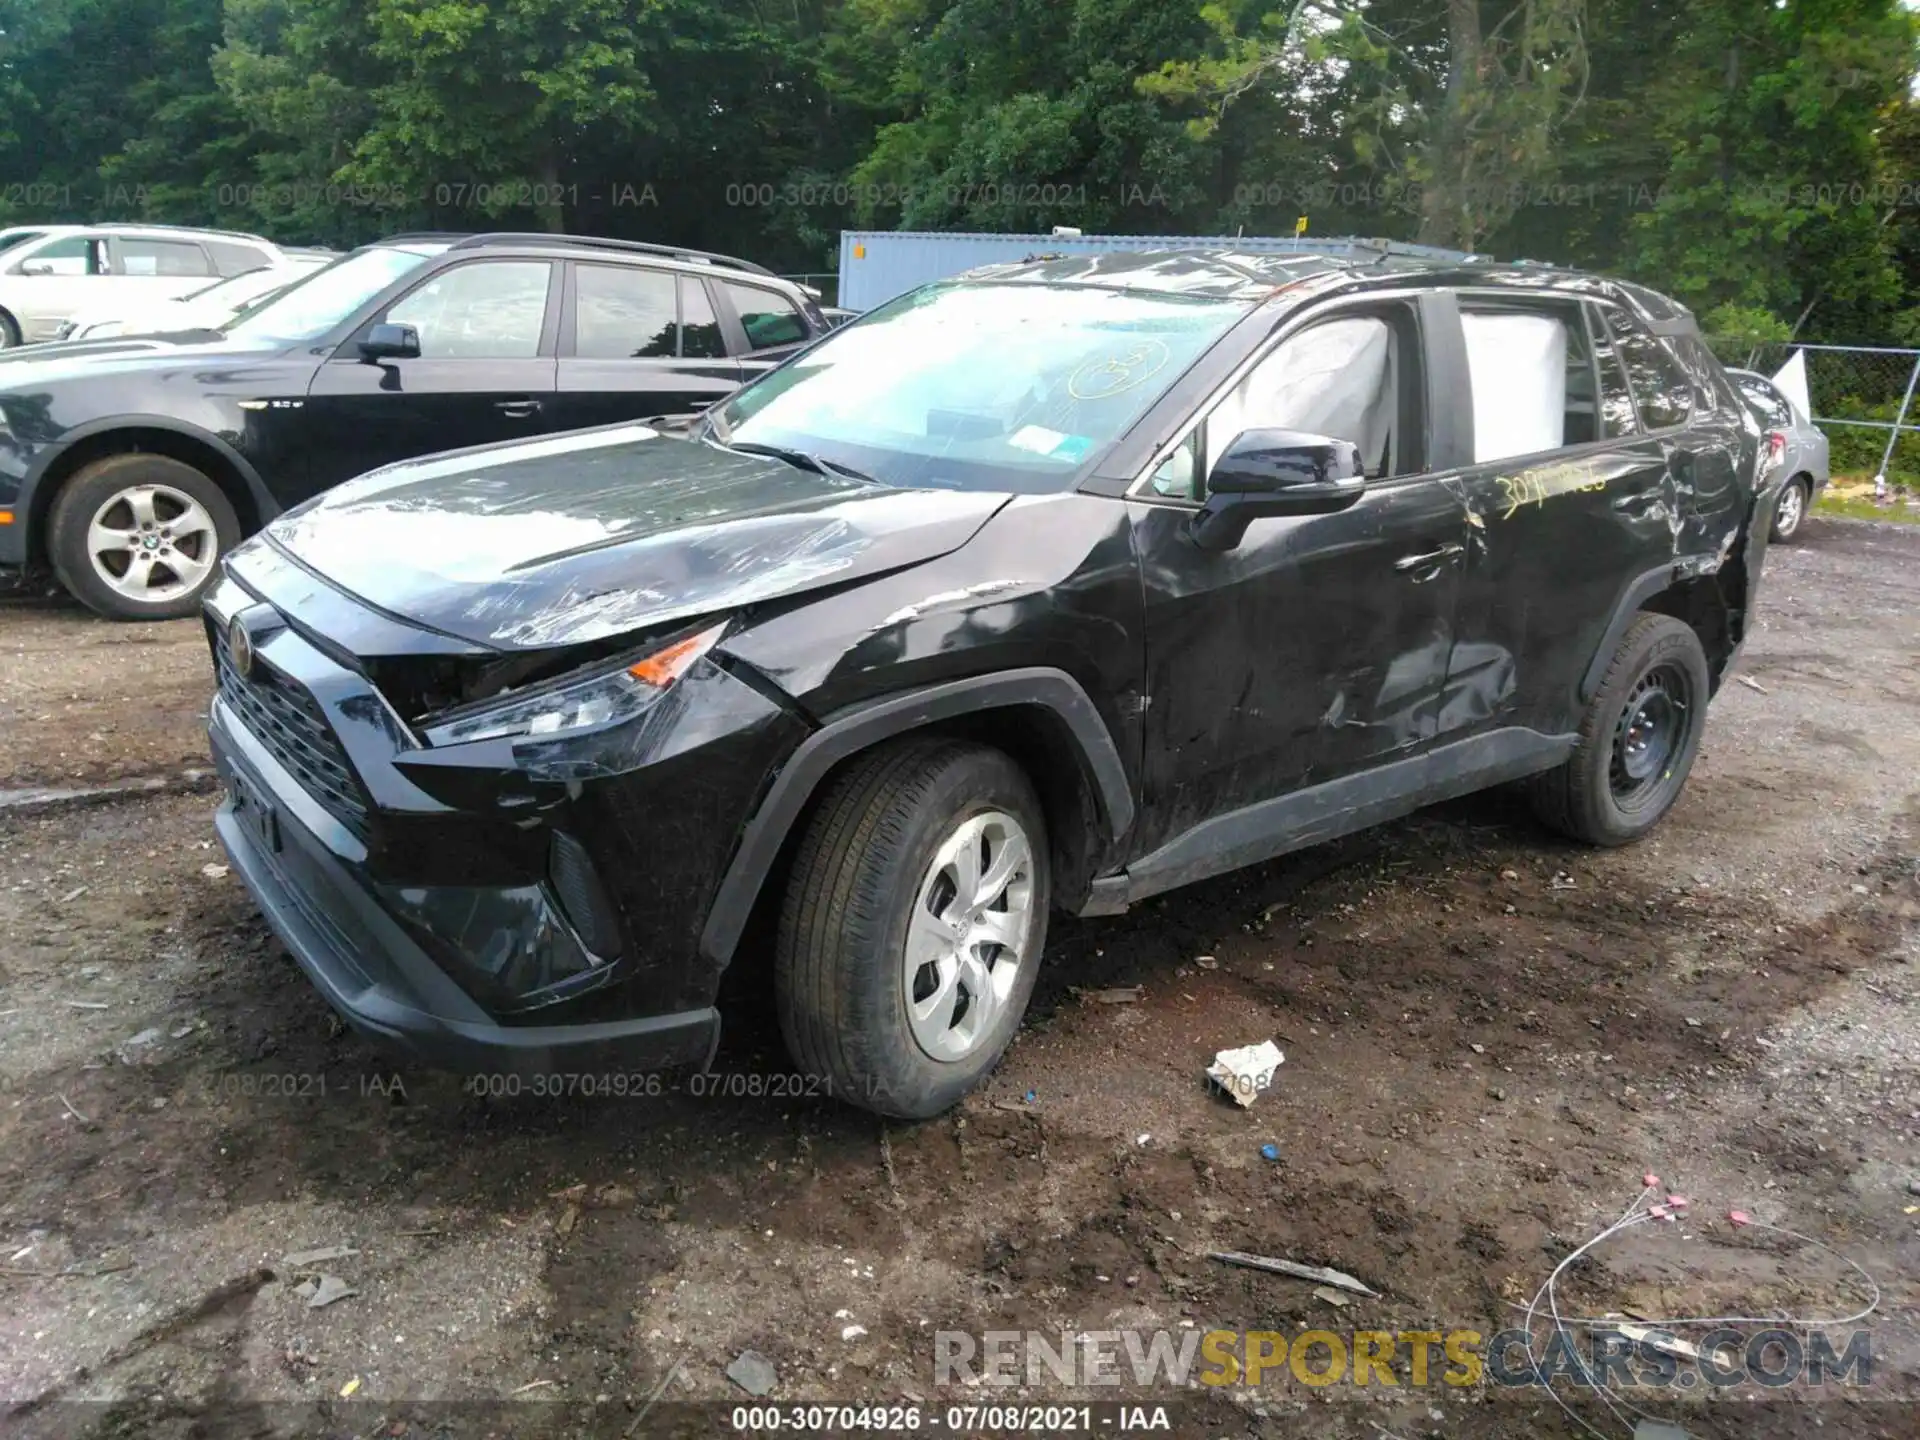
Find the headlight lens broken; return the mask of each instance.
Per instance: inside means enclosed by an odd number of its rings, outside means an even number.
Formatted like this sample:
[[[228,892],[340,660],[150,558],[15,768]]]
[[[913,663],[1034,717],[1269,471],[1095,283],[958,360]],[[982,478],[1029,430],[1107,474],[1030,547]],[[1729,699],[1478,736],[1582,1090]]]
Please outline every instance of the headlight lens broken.
[[[573,731],[598,728],[638,716],[658,701],[725,634],[725,623],[681,639],[643,657],[517,692],[427,728],[424,737],[435,747],[508,737],[559,737]]]

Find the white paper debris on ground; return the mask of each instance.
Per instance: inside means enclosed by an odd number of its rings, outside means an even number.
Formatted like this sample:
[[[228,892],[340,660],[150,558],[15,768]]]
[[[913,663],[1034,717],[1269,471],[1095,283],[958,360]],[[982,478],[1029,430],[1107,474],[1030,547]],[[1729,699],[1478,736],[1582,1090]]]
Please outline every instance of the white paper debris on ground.
[[[1208,1078],[1228,1094],[1242,1107],[1248,1107],[1271,1085],[1274,1074],[1284,1061],[1284,1055],[1270,1039],[1257,1044],[1219,1052],[1206,1073]]]

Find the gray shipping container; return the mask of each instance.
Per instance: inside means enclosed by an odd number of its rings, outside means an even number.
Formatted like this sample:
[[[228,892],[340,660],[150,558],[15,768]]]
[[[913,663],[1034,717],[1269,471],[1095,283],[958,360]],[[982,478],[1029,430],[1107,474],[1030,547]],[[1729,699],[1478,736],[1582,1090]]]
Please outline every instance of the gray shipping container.
[[[1347,237],[1191,236],[1131,236],[879,231],[842,231],[838,304],[862,312],[922,285],[984,265],[1021,261],[1037,254],[1094,254],[1128,251],[1229,251],[1247,254],[1299,253],[1361,259],[1391,253],[1440,259],[1469,259],[1463,252],[1405,243]]]

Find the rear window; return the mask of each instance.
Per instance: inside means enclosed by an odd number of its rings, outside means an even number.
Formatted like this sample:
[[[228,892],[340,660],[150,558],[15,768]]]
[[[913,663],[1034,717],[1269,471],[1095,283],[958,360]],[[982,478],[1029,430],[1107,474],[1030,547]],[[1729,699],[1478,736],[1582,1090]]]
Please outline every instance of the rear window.
[[[1629,384],[1647,429],[1654,431],[1684,426],[1691,417],[1694,401],[1694,385],[1687,372],[1661,342],[1622,309],[1612,305],[1602,307],[1617,352],[1625,368]]]
[[[1783,397],[1767,383],[1754,377],[1735,376],[1734,381],[1742,395],[1765,420],[1768,425],[1779,428],[1789,428],[1792,424],[1791,409]]]
[[[723,282],[747,336],[749,350],[759,350],[800,343],[809,338],[808,327],[797,306],[785,297],[767,290],[729,281]]]
[[[130,276],[177,278],[207,276],[215,273],[205,253],[195,243],[129,237],[118,242],[123,273]]]

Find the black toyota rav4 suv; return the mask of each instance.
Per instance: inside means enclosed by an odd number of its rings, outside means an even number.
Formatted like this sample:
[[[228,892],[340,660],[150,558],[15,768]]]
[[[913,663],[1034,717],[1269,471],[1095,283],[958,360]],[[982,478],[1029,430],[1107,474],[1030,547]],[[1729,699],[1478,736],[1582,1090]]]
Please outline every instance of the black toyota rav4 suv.
[[[99,612],[124,620],[193,615],[223,553],[283,510],[372,467],[462,445],[523,438],[622,420],[697,412],[830,329],[812,294],[743,260],[673,247],[565,236],[504,234],[402,236],[361,249],[314,273],[220,331],[35,347],[0,358],[0,568],[50,567],[72,594]]]
[[[1526,781],[1547,824],[1595,845],[1635,840],[1674,804],[1698,750],[1707,708],[1749,628],[1771,508],[1755,491],[1760,431],[1680,308],[1638,288],[1539,267],[1362,265],[1305,257],[1112,255],[1001,266],[915,291],[831,334],[676,437],[634,423],[387,467],[291,512],[231,556],[205,610],[219,678],[210,734],[229,794],[216,823],[237,870],[312,981],[356,1028],[458,1069],[565,1075],[591,1094],[637,1069],[709,1060],[722,971],[772,992],[796,1069],[820,1089],[894,1116],[937,1114],[987,1074],[1020,1025],[1053,910],[1092,916],[1497,782]]]

